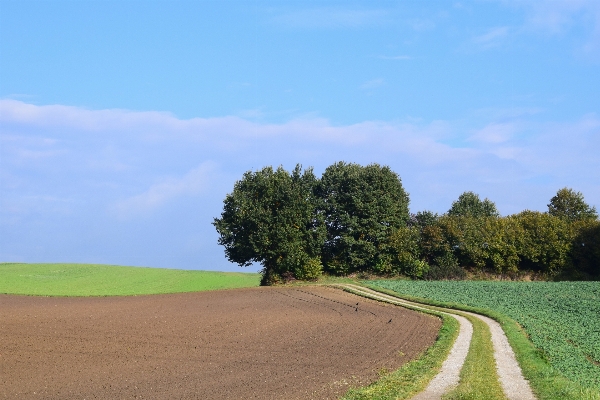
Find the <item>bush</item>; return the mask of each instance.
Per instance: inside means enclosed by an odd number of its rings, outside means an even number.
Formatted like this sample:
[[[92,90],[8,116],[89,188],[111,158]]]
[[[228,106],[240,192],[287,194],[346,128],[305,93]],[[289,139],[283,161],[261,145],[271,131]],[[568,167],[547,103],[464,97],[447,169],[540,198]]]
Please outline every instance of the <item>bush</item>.
[[[569,270],[573,267],[570,255],[573,241],[575,237],[573,227],[564,219],[549,214],[532,211],[525,211],[515,216],[521,229],[520,236],[516,238],[516,244],[518,255],[520,259],[520,269],[538,271],[554,276]]]
[[[600,279],[600,221],[591,221],[587,220],[574,224],[576,233],[573,241],[571,254],[573,263],[576,271],[583,274],[582,278],[587,278]]]
[[[320,259],[316,258],[312,258],[301,268],[297,268],[295,271],[295,275],[296,279],[305,280],[316,280],[321,276],[323,271],[323,267]]]
[[[433,263],[423,277],[424,279],[431,280],[462,280],[466,278],[466,273],[464,269],[460,267],[455,256],[450,253],[448,253],[443,256],[435,258]]]

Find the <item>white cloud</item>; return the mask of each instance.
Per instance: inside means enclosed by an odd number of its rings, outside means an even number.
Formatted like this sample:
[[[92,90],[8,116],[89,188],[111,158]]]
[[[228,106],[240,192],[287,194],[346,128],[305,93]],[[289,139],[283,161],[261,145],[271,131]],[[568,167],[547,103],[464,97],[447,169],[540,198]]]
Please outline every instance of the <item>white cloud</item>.
[[[0,127],[11,126],[11,133],[3,136],[1,174],[11,177],[12,191],[18,192],[27,189],[28,193],[87,199],[101,196],[106,208],[110,203],[115,216],[149,215],[158,210],[168,209],[175,200],[187,196],[205,196],[209,185],[220,185],[216,197],[224,196],[234,182],[247,170],[282,164],[289,169],[298,162],[320,171],[335,161],[343,160],[365,164],[373,162],[390,165],[411,185],[409,189],[417,207],[437,208],[436,204],[449,204],[460,191],[481,189],[483,195],[496,199],[500,204],[511,201],[507,193],[518,187],[536,197],[535,192],[526,187],[528,179],[545,176],[543,185],[553,186],[561,179],[580,183],[586,197],[593,187],[600,186],[597,175],[590,172],[600,169],[595,149],[600,147],[600,120],[594,114],[566,123],[541,123],[538,109],[481,110],[476,116],[478,122],[465,126],[465,121],[366,121],[350,125],[334,125],[326,119],[308,116],[277,124],[246,120],[238,117],[179,119],[168,113],[118,110],[90,110],[65,106],[37,106],[12,101],[0,101]],[[65,150],[59,157],[40,157],[35,163],[23,161],[22,156],[45,156],[56,150]],[[54,172],[55,181],[37,180],[46,171]],[[590,199],[594,205],[600,202],[599,193]],[[367,86],[375,87],[384,81],[375,80]],[[226,178],[215,181],[216,171]],[[197,164],[211,159],[213,164]],[[522,204],[522,208],[535,208],[528,204]]]
[[[489,124],[482,129],[478,130],[475,134],[471,136],[470,140],[475,141],[482,143],[489,144],[496,144],[503,143],[509,140],[518,130],[517,126],[513,122],[505,123],[499,123],[495,122]]]
[[[127,217],[146,214],[164,205],[168,202],[182,196],[196,195],[208,189],[211,182],[214,178],[215,167],[213,163],[206,162],[193,169],[181,177],[171,177],[165,178],[154,184],[144,192],[120,201],[114,205],[113,209],[121,217]]]
[[[139,112],[120,110],[89,110],[64,106],[48,106],[56,113],[48,120],[48,108],[13,102],[10,107],[30,109],[27,118],[16,119],[5,112],[0,114],[0,130],[4,130],[0,150],[0,228],[5,238],[0,254],[5,260],[42,261],[67,259],[79,261],[192,268],[237,269],[226,262],[211,221],[222,212],[223,199],[243,173],[270,165],[282,165],[289,170],[297,163],[314,167],[317,175],[335,161],[384,164],[397,172],[410,196],[410,211],[430,210],[444,213],[462,192],[471,190],[494,201],[503,215],[529,209],[544,210],[549,200],[559,188],[567,186],[582,192],[589,204],[600,207],[600,158],[596,155],[600,144],[600,119],[594,113],[569,122],[539,122],[542,116],[523,110],[484,110],[466,124],[464,120],[443,120],[367,121],[350,125],[335,125],[326,119],[307,116],[278,124],[250,121],[237,117],[180,120],[167,113]],[[26,159],[17,156],[22,149],[35,151],[66,150],[61,156]]]

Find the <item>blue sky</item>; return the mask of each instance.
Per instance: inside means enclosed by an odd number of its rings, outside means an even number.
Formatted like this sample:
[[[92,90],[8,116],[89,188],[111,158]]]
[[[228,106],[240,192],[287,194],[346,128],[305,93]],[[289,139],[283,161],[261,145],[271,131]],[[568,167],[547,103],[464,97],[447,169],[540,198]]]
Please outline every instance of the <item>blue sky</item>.
[[[600,206],[600,1],[396,1],[392,2],[268,1],[0,1],[0,261],[47,262],[89,262],[191,269],[241,270],[226,260],[210,221],[221,213],[222,200],[245,171],[271,165],[292,168],[297,163],[314,167],[318,174],[335,161],[387,164],[399,174],[410,196],[412,212],[428,209],[442,214],[463,191],[471,190],[494,201],[503,215],[528,209],[544,211],[550,198],[565,185],[583,193],[588,204]]]

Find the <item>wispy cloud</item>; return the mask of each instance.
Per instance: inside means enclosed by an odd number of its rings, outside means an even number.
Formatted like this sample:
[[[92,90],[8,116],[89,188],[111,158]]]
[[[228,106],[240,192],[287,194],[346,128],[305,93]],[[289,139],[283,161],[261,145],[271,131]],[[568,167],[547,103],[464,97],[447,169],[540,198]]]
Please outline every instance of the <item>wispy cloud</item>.
[[[175,199],[192,196],[202,197],[221,189],[217,197],[223,197],[230,185],[246,170],[281,164],[290,169],[297,162],[321,169],[333,162],[343,160],[364,163],[377,162],[390,165],[409,183],[417,205],[424,204],[450,203],[454,188],[486,188],[489,182],[495,182],[489,188],[502,204],[507,187],[525,187],[524,180],[541,175],[552,177],[547,185],[560,181],[568,168],[570,178],[584,185],[577,190],[589,190],[592,201],[600,202],[600,189],[594,194],[590,188],[600,185],[598,177],[588,172],[600,169],[600,162],[592,149],[600,148],[600,120],[594,113],[570,124],[540,124],[537,109],[484,110],[477,116],[478,124],[465,129],[461,121],[369,121],[348,125],[334,125],[326,119],[308,116],[277,124],[246,120],[238,117],[179,119],[168,113],[138,112],[119,110],[90,110],[65,106],[38,106],[12,101],[0,102],[0,125],[11,126],[12,135],[23,140],[12,139],[11,146],[2,146],[2,173],[16,183],[34,179],[23,174],[16,160],[22,152],[56,150],[56,144],[68,151],[59,157],[43,157],[31,166],[41,171],[61,168],[60,181],[43,194],[66,198],[75,192],[88,197],[94,196],[84,187],[97,188],[111,205],[116,216],[149,215],[163,209],[168,209]],[[365,91],[385,83],[380,78],[364,83]],[[41,183],[34,180],[28,184],[34,194]],[[431,197],[433,187],[450,191]],[[559,168],[557,160],[563,160],[573,166]],[[214,181],[217,171],[224,178]],[[154,129],[149,137],[147,129]]]
[[[215,167],[213,163],[207,162],[193,169],[181,177],[172,177],[164,178],[151,186],[144,192],[117,202],[112,208],[121,218],[125,218],[138,215],[143,215],[156,209],[164,205],[168,202],[179,197],[189,195],[196,195],[209,188],[212,180]]]
[[[483,128],[475,132],[475,134],[470,137],[470,140],[479,142],[487,144],[496,144],[503,143],[511,139],[514,134],[518,131],[516,124],[512,122],[504,123],[499,123],[495,122],[489,124]]]
[[[366,90],[374,89],[381,86],[385,83],[384,79],[380,78],[370,80],[363,83],[360,87],[361,89]]]
[[[577,50],[579,53],[600,62],[600,1],[594,0],[555,0],[553,1],[528,1],[506,2],[509,6],[523,8],[527,12],[526,21],[521,30],[552,35],[563,35],[573,30],[583,31],[583,38],[579,42]]]
[[[510,28],[506,26],[490,28],[485,34],[480,35],[473,38],[473,42],[480,46],[484,48],[488,48],[496,46],[500,44],[503,39],[507,37],[510,31]]]

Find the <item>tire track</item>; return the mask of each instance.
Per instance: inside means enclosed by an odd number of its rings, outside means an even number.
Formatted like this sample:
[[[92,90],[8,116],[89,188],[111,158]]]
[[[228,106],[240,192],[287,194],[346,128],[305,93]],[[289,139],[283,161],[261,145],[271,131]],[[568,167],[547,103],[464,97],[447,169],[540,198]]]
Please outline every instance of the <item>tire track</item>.
[[[412,400],[434,400],[441,399],[442,395],[448,392],[459,384],[460,372],[467,356],[473,332],[473,325],[465,318],[451,313],[441,312],[454,318],[459,322],[460,327],[458,336],[453,345],[448,356],[442,365],[440,371],[430,382],[424,391],[416,395]],[[392,304],[403,306],[409,306],[416,309],[425,310],[430,310],[417,303],[412,303],[380,293],[371,290],[363,287],[348,284],[340,286],[374,299],[388,302]]]
[[[487,324],[491,333],[497,372],[500,383],[507,398],[511,400],[535,400],[536,398],[527,380],[523,377],[522,372],[514,353],[499,323],[491,318],[470,312],[460,311],[461,314],[465,314],[477,318]],[[458,365],[458,375],[464,363],[465,355],[460,364],[454,364],[452,368],[444,370],[444,367],[454,352],[458,342],[463,341],[462,347],[469,348],[471,337],[459,334],[447,360],[443,364],[442,369],[425,390],[411,399],[413,400],[440,399],[442,395],[451,389],[453,385],[459,384],[453,379]],[[373,298],[399,305],[406,305],[419,309],[433,309],[422,304],[405,300],[356,285],[347,284],[338,286],[347,288]],[[455,314],[453,310],[435,307],[446,311],[438,311],[458,319],[463,331],[463,324],[459,318],[464,319],[471,327],[472,333],[472,325],[465,318]],[[440,393],[442,386],[445,390]]]

